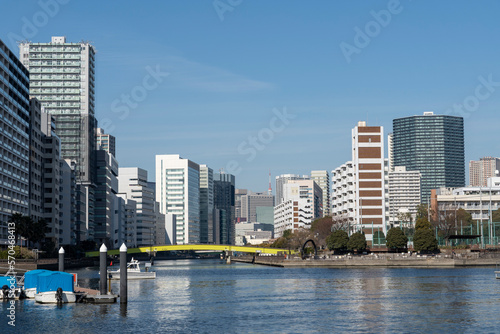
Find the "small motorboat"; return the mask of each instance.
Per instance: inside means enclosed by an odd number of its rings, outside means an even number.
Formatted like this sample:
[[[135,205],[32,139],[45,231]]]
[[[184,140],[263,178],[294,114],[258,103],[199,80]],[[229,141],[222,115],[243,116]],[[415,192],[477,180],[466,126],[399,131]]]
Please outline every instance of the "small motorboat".
[[[139,261],[132,258],[130,262],[127,265],[127,280],[142,279],[156,279],[156,272],[152,271],[148,271],[146,267],[146,271],[141,271],[140,265]],[[110,275],[112,280],[116,280],[120,279],[120,269],[114,271],[107,270],[109,275]]]
[[[50,271],[48,272],[39,274],[37,277],[38,281],[37,288],[37,292],[34,297],[36,302],[41,303],[76,303],[76,296],[74,292],[74,275],[68,273],[56,271]]]
[[[24,291],[17,284],[17,280],[15,276],[0,276],[0,299],[4,300],[15,299],[21,299],[25,297]]]
[[[24,276],[24,292],[27,298],[34,298],[37,291],[38,281],[38,275],[45,273],[50,272],[49,270],[41,269],[35,269],[37,270],[32,270],[25,273]]]

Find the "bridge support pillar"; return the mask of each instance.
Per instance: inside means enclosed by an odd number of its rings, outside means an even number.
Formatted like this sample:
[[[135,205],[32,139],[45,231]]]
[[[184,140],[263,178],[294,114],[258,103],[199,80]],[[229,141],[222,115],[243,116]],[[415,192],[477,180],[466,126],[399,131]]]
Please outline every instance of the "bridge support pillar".
[[[231,261],[232,251],[227,251],[225,252],[226,254],[226,262],[227,264],[231,264]]]

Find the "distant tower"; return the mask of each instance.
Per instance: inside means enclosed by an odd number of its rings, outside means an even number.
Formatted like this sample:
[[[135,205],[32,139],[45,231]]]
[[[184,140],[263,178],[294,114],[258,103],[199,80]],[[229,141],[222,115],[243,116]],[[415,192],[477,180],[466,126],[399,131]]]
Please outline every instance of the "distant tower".
[[[272,196],[270,195],[272,195],[271,179],[271,173],[269,169],[269,182],[268,195]]]

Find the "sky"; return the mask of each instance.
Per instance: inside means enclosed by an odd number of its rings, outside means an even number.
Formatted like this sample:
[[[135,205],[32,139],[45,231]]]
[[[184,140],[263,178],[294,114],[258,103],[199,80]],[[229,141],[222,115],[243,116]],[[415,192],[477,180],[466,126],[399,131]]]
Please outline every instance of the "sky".
[[[496,138],[500,117],[500,19],[500,1],[433,1],[419,0],[361,1],[295,0],[105,1],[49,0],[29,1],[3,0],[1,4],[0,38],[18,55],[17,41],[50,42],[51,36],[66,36],[68,42],[90,41],[96,47],[96,115],[100,127],[116,137],[117,155],[120,167],[139,167],[147,170],[151,181],[155,179],[155,154],[176,154],[200,164],[206,164],[217,172],[221,169],[236,175],[236,186],[254,191],[267,191],[269,171],[273,179],[280,174],[310,174],[311,170],[332,170],[351,159],[351,129],[360,121],[383,126],[385,135],[392,132],[392,119],[421,114],[425,111],[464,117],[466,175],[469,161],[486,156],[500,156],[500,143]]]

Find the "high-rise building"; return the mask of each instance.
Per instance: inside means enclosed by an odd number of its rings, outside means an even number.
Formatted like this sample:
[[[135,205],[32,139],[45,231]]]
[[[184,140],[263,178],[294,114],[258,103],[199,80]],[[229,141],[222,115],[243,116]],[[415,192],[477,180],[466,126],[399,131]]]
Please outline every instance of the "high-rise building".
[[[275,237],[282,237],[284,230],[291,230],[292,232],[298,229],[309,229],[314,220],[323,216],[322,209],[323,198],[321,189],[315,181],[311,180],[295,180],[283,185],[283,202],[274,207],[274,231]]]
[[[156,155],[156,201],[160,203],[160,212],[167,215],[167,223],[169,220],[168,214],[175,214],[176,229],[176,236],[167,235],[169,240],[176,240],[178,244],[193,244],[200,243],[200,167],[197,163],[181,158],[179,155],[174,154],[170,155]]]
[[[242,222],[246,222],[246,218],[243,217],[242,212],[242,196],[247,195],[248,191],[247,189],[235,189],[235,222],[238,223]]]
[[[349,223],[351,231],[364,231],[368,243],[372,242],[374,232],[379,231],[386,234],[386,203],[388,195],[388,169],[387,162],[384,158],[383,126],[367,126],[365,122],[358,122],[357,126],[352,131],[352,160],[332,171],[332,189],[333,215],[345,220]]]
[[[131,200],[136,202],[136,224],[134,232],[130,231],[126,234],[133,234],[129,236],[132,241],[136,236],[137,246],[150,246],[154,244],[155,224],[154,201],[154,191],[148,186],[148,174],[146,170],[135,167],[130,167],[126,168],[119,168],[118,175],[118,186],[119,192],[126,201]]]
[[[330,199],[331,201],[330,192],[330,179],[328,171],[324,170],[318,170],[314,171],[311,171],[311,179],[315,181],[319,185],[323,192],[323,216],[331,216],[331,204]]]
[[[215,216],[215,225],[218,226],[220,239],[219,244],[226,244],[235,245],[235,175],[222,172],[220,173],[214,173],[214,207],[217,212]]]
[[[415,116],[393,119],[393,132],[394,166],[405,166],[408,171],[421,171],[421,203],[428,203],[431,189],[436,189],[442,187],[463,187],[465,183],[464,131],[463,117],[444,115],[436,115],[432,112],[424,112],[423,116]]]
[[[29,215],[29,185],[30,180],[29,169],[30,152],[29,147],[30,141],[30,117],[29,72],[0,39],[0,129],[0,184],[0,244],[7,244],[8,236],[8,222],[12,214],[17,213],[24,215]]]
[[[97,171],[95,201],[95,220],[94,239],[98,245],[105,243],[108,248],[112,248],[118,243],[119,235],[119,229],[120,221],[117,216],[119,212],[116,206],[116,195],[118,192],[118,163],[112,154],[104,150],[98,150],[96,159]]]
[[[96,131],[96,146],[98,150],[103,150],[111,154],[116,158],[116,141],[115,137],[109,134],[106,134],[102,128],[97,128]]]
[[[21,61],[30,72],[30,94],[40,100],[44,111],[55,116],[58,135],[61,139],[61,154],[64,159],[70,159],[77,162],[77,181],[88,182],[94,182],[95,152],[95,83],[95,49],[89,42],[67,43],[65,37],[52,37],[51,43],[41,43],[23,42],[19,44]]]
[[[497,177],[500,170],[500,159],[492,157],[484,157],[477,161],[469,161],[469,180],[470,186],[476,187],[481,186],[487,186],[487,179],[493,177]]]
[[[36,222],[42,219],[44,210],[43,205],[44,200],[43,171],[42,165],[43,163],[43,137],[41,121],[41,106],[39,101],[35,98],[31,98],[30,101],[30,159],[29,174],[30,184],[29,191],[30,195],[29,206],[29,216]]]
[[[402,221],[401,216],[409,214],[411,219],[414,223],[416,220],[417,207],[420,203],[420,182],[421,176],[419,171],[407,171],[405,166],[397,166],[394,171],[389,172],[389,222],[393,225]]]
[[[200,165],[200,243],[207,243],[211,244],[214,243],[214,197],[214,189],[213,170],[206,165]]]
[[[276,190],[275,205],[279,205],[283,200],[283,185],[292,180],[310,180],[309,176],[305,175],[301,176],[292,174],[284,174],[282,175],[276,176]]]
[[[256,193],[250,192],[245,195],[241,196],[241,215],[245,220],[247,222],[261,222],[257,220],[257,208],[262,207],[274,207],[274,196],[267,193]]]

